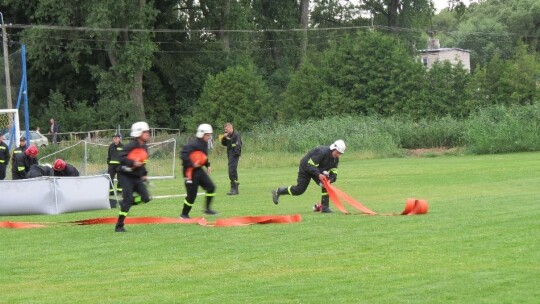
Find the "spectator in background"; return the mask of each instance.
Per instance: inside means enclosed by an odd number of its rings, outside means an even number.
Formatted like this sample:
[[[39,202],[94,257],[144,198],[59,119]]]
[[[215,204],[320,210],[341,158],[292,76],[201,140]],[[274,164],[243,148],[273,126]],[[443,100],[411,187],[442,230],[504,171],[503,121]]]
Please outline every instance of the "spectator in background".
[[[21,153],[25,151],[28,147],[26,137],[22,136],[19,140],[19,148],[18,146],[15,150],[14,148],[13,154]]]
[[[5,142],[4,144],[3,137],[3,133],[0,133],[0,180],[4,180],[6,176],[6,169],[8,165],[10,158],[10,152],[8,147]]]
[[[56,122],[55,122],[54,118],[51,118],[50,121],[50,132],[52,135],[52,142],[53,144],[57,144],[57,134],[59,130],[59,124]]]
[[[220,136],[220,140],[223,145],[227,147],[228,165],[228,174],[230,181],[231,189],[226,195],[239,195],[239,187],[238,174],[237,170],[240,156],[241,156],[242,142],[240,135],[237,131],[235,131],[231,123],[226,123],[224,126],[224,134]]]
[[[61,159],[56,159],[53,164],[54,174],[54,176],[68,176],[73,177],[80,176],[79,172],[78,171],[73,165],[69,164],[63,160]]]
[[[113,142],[109,146],[107,158],[108,169],[108,173],[111,179],[110,190],[110,195],[114,195],[114,181],[118,171],[120,164],[120,154],[123,149],[123,144],[121,143],[121,139],[119,134],[115,134],[112,138]],[[121,192],[122,188],[120,181],[118,180],[116,188],[116,191]]]

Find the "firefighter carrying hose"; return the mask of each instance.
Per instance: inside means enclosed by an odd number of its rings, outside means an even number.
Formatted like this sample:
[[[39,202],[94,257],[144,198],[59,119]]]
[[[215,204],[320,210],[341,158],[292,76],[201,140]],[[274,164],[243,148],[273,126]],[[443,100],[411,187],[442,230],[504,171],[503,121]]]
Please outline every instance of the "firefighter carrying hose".
[[[181,154],[181,158],[183,165],[184,176],[186,176],[186,170],[193,167],[192,178],[191,182],[185,181],[185,185],[187,194],[183,204],[183,208],[180,217],[184,219],[190,219],[189,214],[197,196],[197,192],[199,185],[206,191],[206,204],[203,212],[210,215],[214,215],[218,213],[211,208],[211,205],[215,192],[216,187],[208,175],[211,171],[210,163],[207,158],[208,152],[208,142],[212,139],[213,129],[209,124],[200,124],[196,132],[196,138],[188,142],[182,149]],[[196,151],[202,151],[205,156],[204,162],[202,161],[193,163],[190,155]],[[205,170],[201,167],[206,167],[206,170]]]
[[[128,144],[124,146],[120,156],[120,167],[118,173],[118,178],[123,188],[123,199],[120,203],[120,210],[118,219],[115,228],[115,232],[125,232],[124,221],[129,211],[133,204],[133,193],[136,192],[141,196],[141,200],[145,203],[149,202],[151,199],[144,182],[147,180],[147,171],[145,165],[148,159],[148,150],[147,143],[150,138],[150,128],[146,122],[136,122],[131,127],[131,131],[130,136],[134,137]]]
[[[337,171],[339,160],[339,156],[345,152],[346,147],[343,140],[338,140],[329,146],[318,146],[306,154],[302,159],[300,163],[297,181],[297,186],[280,187],[272,191],[272,198],[275,205],[279,204],[279,195],[290,195],[297,196],[303,194],[307,188],[311,180],[313,180],[322,187],[321,200],[321,212],[326,213],[330,213],[334,212],[329,207],[329,197],[326,189],[322,186],[322,182],[326,177],[332,183],[336,181],[337,177]]]

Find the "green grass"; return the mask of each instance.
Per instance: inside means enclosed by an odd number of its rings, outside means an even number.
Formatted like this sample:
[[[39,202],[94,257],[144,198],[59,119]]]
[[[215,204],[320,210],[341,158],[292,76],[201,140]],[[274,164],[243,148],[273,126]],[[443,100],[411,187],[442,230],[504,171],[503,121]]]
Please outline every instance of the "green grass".
[[[421,216],[373,216],[312,213],[310,208],[318,199],[319,190],[313,183],[301,197],[282,197],[279,206],[271,204],[270,189],[295,182],[299,155],[282,155],[285,164],[278,168],[267,165],[255,155],[245,154],[246,163],[259,163],[248,168],[240,162],[241,196],[227,197],[227,175],[223,158],[215,159],[213,177],[219,187],[215,207],[225,217],[246,215],[285,214],[302,213],[302,223],[213,228],[194,225],[128,225],[126,234],[114,233],[111,225],[76,226],[61,223],[67,221],[117,215],[117,209],[49,216],[0,217],[0,221],[51,222],[46,229],[0,229],[1,250],[0,275],[0,303],[362,303],[536,303],[540,295],[538,280],[540,276],[539,166],[540,153],[526,153],[497,155],[375,159],[362,159],[361,155],[346,153],[342,158],[337,186],[375,211],[385,213],[402,211],[407,197],[426,198],[430,205],[429,214]],[[149,204],[133,207],[130,216],[175,216],[179,215],[181,198],[155,200]],[[156,180],[150,189],[154,195],[179,194],[185,192],[179,180]],[[191,215],[201,216],[202,198],[198,198]]]

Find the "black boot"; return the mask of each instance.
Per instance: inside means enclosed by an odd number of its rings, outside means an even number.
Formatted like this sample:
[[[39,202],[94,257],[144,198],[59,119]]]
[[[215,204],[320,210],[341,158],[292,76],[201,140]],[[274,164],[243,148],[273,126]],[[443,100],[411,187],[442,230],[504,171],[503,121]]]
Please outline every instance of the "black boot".
[[[275,190],[272,191],[272,198],[275,205],[279,204],[279,196],[281,195],[288,194],[288,187],[280,187]]]
[[[193,207],[189,206],[185,201],[184,203],[181,215],[180,214],[180,218],[185,219],[189,219],[189,213],[192,208]]]
[[[231,181],[231,188],[230,192],[227,193],[227,195],[237,195],[239,194],[238,187],[239,183],[236,181]]]
[[[333,213],[333,212],[329,207],[329,197],[328,195],[324,195],[323,197],[322,195],[321,202],[322,207],[321,212],[324,213]]]
[[[214,215],[218,214],[218,212],[212,209],[211,210],[211,205],[213,197],[214,196],[207,196],[206,199],[206,207],[204,211],[202,211],[206,214],[210,215]]]
[[[126,232],[125,228],[124,227],[124,220],[126,216],[124,215],[119,215],[117,222],[115,226],[115,232]]]

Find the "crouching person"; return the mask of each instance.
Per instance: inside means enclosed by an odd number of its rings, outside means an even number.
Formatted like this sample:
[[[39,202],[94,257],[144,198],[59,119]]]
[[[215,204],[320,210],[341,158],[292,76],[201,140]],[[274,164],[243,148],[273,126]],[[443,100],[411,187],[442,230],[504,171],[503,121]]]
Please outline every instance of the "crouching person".
[[[33,178],[47,176],[53,176],[54,174],[52,166],[50,164],[46,164],[42,165],[34,164],[35,165],[31,165],[31,166],[27,174],[26,173],[26,178]]]
[[[61,159],[56,159],[53,164],[54,174],[54,176],[68,176],[73,177],[80,176],[79,172],[73,165],[69,164],[63,160]]]
[[[148,203],[151,199],[144,183],[147,179],[147,171],[145,165],[148,159],[148,150],[147,143],[150,138],[150,130],[149,125],[145,122],[136,122],[131,127],[131,131],[130,136],[134,138],[128,144],[124,146],[119,156],[120,160],[120,167],[118,173],[119,182],[123,188],[123,199],[120,203],[120,210],[118,219],[115,228],[115,232],[125,232],[124,221],[127,216],[130,209],[133,205],[133,193],[135,192],[140,195],[142,202]]]
[[[280,195],[290,195],[297,196],[303,194],[306,190],[311,180],[322,186],[323,179],[327,179],[332,183],[336,181],[337,177],[337,170],[339,162],[339,157],[345,152],[346,146],[343,140],[338,140],[329,146],[319,146],[308,152],[302,159],[299,166],[297,181],[296,185],[280,187],[272,191],[272,197],[274,204],[278,204]],[[329,197],[326,188],[322,187],[321,192],[321,213],[330,213],[334,212],[329,207]]]
[[[37,146],[31,146],[24,150],[14,151],[14,159],[12,163],[12,180],[26,179],[26,176],[29,171],[31,166],[38,163],[37,156],[39,152]]]

